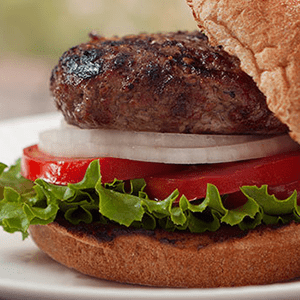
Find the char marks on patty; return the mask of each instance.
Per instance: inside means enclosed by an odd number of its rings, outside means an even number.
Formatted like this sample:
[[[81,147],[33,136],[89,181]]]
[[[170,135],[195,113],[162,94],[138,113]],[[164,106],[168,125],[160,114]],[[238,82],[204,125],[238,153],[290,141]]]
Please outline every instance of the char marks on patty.
[[[92,34],[89,42],[72,48],[63,54],[52,73],[50,87],[57,106],[63,113],[67,122],[82,128],[97,128],[125,130],[183,133],[248,134],[284,133],[288,128],[277,120],[267,107],[265,96],[261,93],[252,79],[240,69],[240,63],[237,58],[229,55],[219,47],[209,46],[206,36],[199,32],[177,32],[175,33],[166,33],[131,35],[122,38],[116,37],[109,39]]]

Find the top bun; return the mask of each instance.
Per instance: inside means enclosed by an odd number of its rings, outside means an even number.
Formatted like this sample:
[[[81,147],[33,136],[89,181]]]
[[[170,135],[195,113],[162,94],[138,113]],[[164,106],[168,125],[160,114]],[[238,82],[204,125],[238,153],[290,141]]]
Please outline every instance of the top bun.
[[[198,25],[210,39],[210,43],[214,45],[222,45],[227,52],[238,57],[241,62],[241,68],[252,77],[267,98],[267,103],[270,109],[281,121],[289,126],[291,137],[300,144],[300,26],[300,1],[282,0],[186,0],[192,9]]]

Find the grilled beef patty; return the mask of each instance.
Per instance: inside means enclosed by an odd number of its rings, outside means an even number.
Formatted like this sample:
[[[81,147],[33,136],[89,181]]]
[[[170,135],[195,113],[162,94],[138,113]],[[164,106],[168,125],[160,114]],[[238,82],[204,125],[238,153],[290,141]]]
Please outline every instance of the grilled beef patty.
[[[122,38],[116,37],[109,39],[92,34],[89,42],[72,48],[63,54],[52,73],[51,80],[51,90],[57,106],[62,112],[67,122],[82,128],[102,128],[123,130],[188,133],[241,134],[270,134],[286,132],[287,128],[268,110],[265,97],[259,90],[253,80],[240,69],[238,59],[229,55],[220,48],[210,46],[206,36],[199,32],[177,32],[173,33],[143,34],[126,36]]]

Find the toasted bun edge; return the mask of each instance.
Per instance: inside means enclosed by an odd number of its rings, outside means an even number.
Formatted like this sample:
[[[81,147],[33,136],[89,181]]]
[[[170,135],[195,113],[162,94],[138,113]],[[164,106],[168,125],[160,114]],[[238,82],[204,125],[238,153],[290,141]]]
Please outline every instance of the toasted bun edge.
[[[68,267],[93,277],[125,283],[162,287],[208,288],[268,284],[291,279],[300,275],[300,242],[299,238],[300,230],[300,224],[292,224],[274,229],[268,228],[253,230],[242,236],[236,233],[231,237],[222,238],[222,233],[216,241],[213,233],[196,234],[186,233],[174,233],[162,231],[149,231],[129,229],[111,238],[104,237],[102,231],[100,240],[94,232],[90,234],[85,231],[72,232],[66,227],[55,222],[48,225],[30,225],[31,236],[39,248],[55,260]]]
[[[300,115],[300,2],[285,0],[280,1],[274,0],[186,0],[191,8],[196,21],[199,27],[207,35],[213,45],[222,45],[227,52],[238,57],[241,62],[241,68],[252,77],[266,97],[269,108],[282,122],[288,125],[291,137],[300,144],[300,124],[298,120]]]

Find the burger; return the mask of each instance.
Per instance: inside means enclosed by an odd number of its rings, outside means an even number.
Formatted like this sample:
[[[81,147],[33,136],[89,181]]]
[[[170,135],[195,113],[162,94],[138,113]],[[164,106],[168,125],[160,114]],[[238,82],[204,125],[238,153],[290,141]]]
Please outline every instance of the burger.
[[[151,286],[200,288],[266,284],[289,280],[300,275],[300,210],[298,205],[300,201],[300,128],[298,123],[299,109],[299,6],[289,1],[237,1],[234,5],[228,1],[212,1],[188,0],[200,28],[206,32],[183,32],[144,34],[106,38],[91,32],[89,42],[78,45],[65,52],[52,72],[50,80],[50,89],[57,107],[64,116],[61,127],[41,133],[38,144],[25,148],[21,159],[12,167],[0,164],[2,192],[0,203],[0,225],[9,233],[21,231],[24,239],[30,234],[39,248],[60,263],[87,275],[119,282]]]

